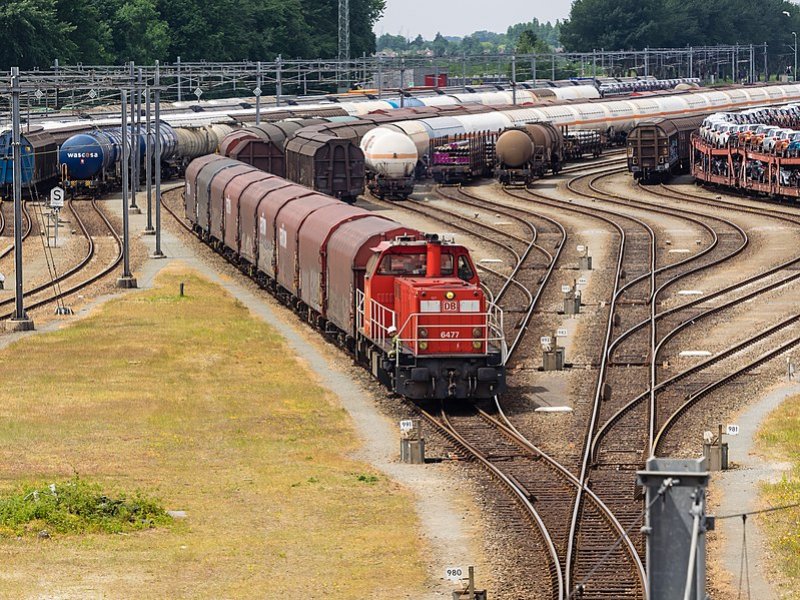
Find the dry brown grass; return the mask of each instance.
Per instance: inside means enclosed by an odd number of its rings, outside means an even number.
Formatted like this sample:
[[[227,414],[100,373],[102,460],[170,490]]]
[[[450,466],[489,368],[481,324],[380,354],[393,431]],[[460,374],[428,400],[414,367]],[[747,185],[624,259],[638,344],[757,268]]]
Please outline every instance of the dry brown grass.
[[[787,506],[800,504],[800,396],[795,395],[785,400],[762,424],[757,435],[757,440],[760,450],[773,461],[786,461],[792,466],[779,481],[762,484],[761,495],[766,506]],[[800,508],[795,508],[771,513],[761,517],[781,576],[781,581],[786,593],[782,598],[800,598]]]
[[[4,597],[113,598],[395,598],[423,594],[424,572],[411,500],[402,489],[346,455],[354,448],[352,427],[345,412],[290,352],[277,333],[216,286],[181,267],[170,267],[158,277],[156,288],[106,303],[92,316],[58,332],[31,337],[0,352],[0,442],[1,488],[8,490],[27,480],[63,480],[76,472],[109,488],[138,489],[160,498],[168,509],[186,510],[189,518],[168,528],[126,535],[57,536],[49,540],[1,539],[0,595]],[[178,282],[187,282],[188,297],[178,298]]]

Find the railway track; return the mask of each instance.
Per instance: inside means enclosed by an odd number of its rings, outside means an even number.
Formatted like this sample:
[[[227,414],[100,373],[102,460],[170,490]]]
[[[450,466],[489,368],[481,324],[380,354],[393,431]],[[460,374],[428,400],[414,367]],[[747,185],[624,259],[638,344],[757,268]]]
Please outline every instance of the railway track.
[[[627,238],[620,248],[621,263],[629,269],[618,269],[618,275],[624,274],[627,283],[618,281],[614,297],[624,307],[627,293],[629,306],[643,305],[651,307],[646,320],[650,327],[651,339],[655,344],[661,339],[655,327],[656,303],[659,294],[682,279],[736,257],[748,246],[747,235],[731,221],[716,219],[712,228],[690,211],[664,210],[662,214],[681,217],[706,232],[711,241],[702,251],[691,257],[656,266],[655,233],[641,220],[631,219],[631,215],[613,211],[604,211],[611,222],[621,226],[620,236]],[[607,524],[600,515],[595,515],[580,492],[573,529],[569,538],[574,541],[574,549],[567,551],[567,559],[560,561],[561,567],[572,579],[565,577],[566,590],[572,589],[574,582],[584,582],[591,574],[592,586],[584,589],[585,597],[605,597],[610,598],[643,595],[643,587],[639,587],[619,571],[619,565],[631,561],[631,556],[606,556],[614,540],[608,535]],[[639,468],[647,454],[638,449],[635,456],[622,462],[618,453],[612,461],[606,461],[606,467],[627,467],[626,477],[630,492],[627,504],[633,508],[613,506],[614,514],[622,514],[621,525],[635,524],[636,520],[641,518],[641,502],[635,499],[632,471]],[[590,479],[594,490],[610,498],[621,489],[619,479],[608,480],[608,494],[602,493],[604,487],[596,476]],[[583,208],[548,199],[552,205],[597,216],[597,207]],[[608,567],[597,569],[598,561],[612,558]],[[618,198],[616,203],[629,205],[622,208],[630,210],[631,200]],[[638,419],[640,434],[649,428],[641,426],[649,422]],[[654,369],[652,360],[645,360],[641,366]],[[616,422],[612,420],[602,432],[606,435]],[[521,487],[526,489],[535,488],[535,484],[529,481]],[[599,467],[594,454],[590,453],[593,467]],[[557,541],[565,539],[557,533],[550,538]],[[555,544],[560,556],[564,556],[563,548]],[[575,568],[572,574],[569,564],[574,559]],[[648,210],[653,207],[639,204],[639,208]],[[596,448],[598,444],[587,444],[588,448]],[[592,177],[597,178],[605,176],[601,173]],[[619,439],[624,439],[625,435],[615,435]],[[627,453],[631,448],[622,448]]]
[[[23,219],[25,223],[25,228],[22,237],[23,241],[28,238],[32,230],[32,220],[29,213],[27,203],[23,201],[22,206]],[[6,222],[5,212],[2,208],[8,203],[0,201],[0,237],[5,232]],[[0,259],[4,258],[12,253],[14,248],[13,244],[1,250],[0,251]]]
[[[792,336],[790,329],[797,326],[797,315],[782,322],[677,375],[661,383],[656,383],[656,367],[660,353],[666,343],[679,331],[708,315],[717,313],[736,306],[797,279],[795,273],[770,281],[771,275],[798,261],[796,257],[765,274],[752,277],[734,284],[714,294],[715,299],[729,293],[735,296],[723,304],[692,314],[685,311],[707,302],[710,298],[687,303],[659,313],[655,309],[659,293],[673,283],[687,276],[720,264],[740,254],[748,244],[747,234],[730,221],[714,218],[737,231],[742,243],[720,244],[716,255],[709,252],[704,260],[697,261],[687,270],[679,270],[654,289],[651,303],[653,310],[649,323],[653,342],[649,364],[651,371],[651,388],[629,403],[603,426],[592,441],[590,454],[595,473],[607,470],[616,475],[621,465],[613,466],[630,449],[628,441],[641,433],[642,414],[633,415],[633,407],[639,408],[641,413],[649,413],[650,442],[648,455],[662,452],[667,435],[676,428],[677,421],[687,410],[709,394],[799,344],[796,330]],[[619,494],[623,481],[612,475],[604,485],[598,485],[595,475],[592,487],[605,497],[609,494]],[[707,373],[708,368],[719,364],[734,356],[741,363],[743,352],[757,355],[741,366],[724,368],[722,374]],[[659,332],[653,327],[654,323],[666,315],[678,316]],[[604,456],[598,449],[600,442],[608,438],[611,430],[615,432],[615,444],[609,443]],[[754,283],[766,281],[766,285],[741,293]],[[665,390],[673,389],[672,398],[665,396]],[[628,416],[627,423],[622,423],[621,414]],[[645,327],[648,322],[642,321],[637,327]],[[652,203],[646,207],[653,211]]]
[[[27,299],[26,310],[32,310],[47,305],[84,289],[111,273],[120,263],[122,259],[122,240],[107,217],[97,205],[95,200],[91,200],[92,209],[97,213],[114,240],[118,250],[113,260],[99,271],[88,277],[64,287],[62,285],[71,281],[77,274],[86,269],[96,256],[96,247],[95,242],[79,212],[75,207],[76,201],[70,199],[68,206],[74,217],[83,236],[87,241],[87,251],[80,261],[64,272],[49,281],[32,287],[24,291],[23,296]],[[0,302],[0,310],[15,303],[13,297]],[[6,319],[13,316],[14,310],[0,314],[0,319]]]
[[[588,597],[622,597],[626,594],[643,595],[643,587],[640,580],[638,590],[636,581],[627,580],[617,567],[621,563],[630,562],[631,557],[618,556],[611,567],[597,569],[598,562],[608,558],[605,554],[614,541],[608,534],[605,524],[583,504],[583,494],[579,494],[575,506],[570,537],[571,545],[567,555],[566,573],[577,582],[585,581],[591,576],[593,585]],[[608,224],[617,229],[621,241],[618,256],[617,282],[612,305],[612,316],[616,309],[616,303],[625,298],[624,293],[644,294],[630,304],[651,304],[656,289],[655,246],[655,235],[651,228],[644,222],[613,211],[590,208],[582,208],[572,204],[568,205],[542,196],[539,200],[569,210],[576,210],[595,217],[602,216]],[[627,467],[629,473],[641,465],[641,450],[632,461],[630,457],[623,464],[619,459],[615,460],[617,468]],[[626,521],[632,522],[641,517],[641,510],[627,510],[623,507],[615,506],[615,514],[624,513]],[[638,275],[623,285],[620,276],[625,272],[622,265]],[[591,421],[596,421],[602,386],[598,385],[593,414]],[[603,383],[606,379],[602,375],[607,367],[608,355],[605,355],[601,364],[601,377],[597,380]],[[631,489],[630,500],[634,498],[632,478],[629,484]],[[613,491],[618,492],[620,483],[615,480]],[[574,575],[569,567],[573,560],[576,564]],[[568,578],[568,587],[572,590],[572,581]],[[589,472],[582,469],[583,478]],[[594,487],[598,483],[595,478],[592,482]],[[723,260],[731,253],[726,251]],[[692,261],[679,261],[686,264]]]
[[[644,588],[644,570],[639,553],[626,531],[626,527],[584,482],[584,478],[574,475],[581,465],[566,465],[554,461],[550,469],[543,472],[532,471],[526,476],[517,469],[513,479],[524,482],[521,487],[537,497],[537,503],[559,556],[558,564],[562,571],[565,598],[573,588],[572,578],[579,582],[591,578],[591,588],[607,590],[606,598],[642,597]],[[650,271],[650,260],[653,235],[644,222],[615,213],[614,218],[623,221],[622,227],[614,219],[603,216],[609,226],[618,230],[621,241],[628,235],[638,237],[637,244],[627,244],[623,241],[620,246],[620,259],[628,258],[628,266],[633,267],[632,261],[639,260],[641,273],[645,277]],[[554,208],[579,213],[588,217],[597,218],[599,212],[594,207],[588,208],[547,199],[545,203]],[[578,506],[586,521],[593,521],[593,526],[577,531],[570,528],[570,506]],[[574,540],[582,535],[582,564],[588,565],[586,570],[573,573],[570,566],[575,549]],[[561,488],[560,493],[554,493],[553,481],[563,481],[564,473],[569,473],[574,487]],[[506,194],[519,200],[530,199],[529,195],[520,196],[506,189]],[[480,446],[491,433],[487,432],[477,437],[476,446]],[[625,228],[639,228],[633,235]],[[498,401],[498,414],[502,415],[502,407]],[[490,202],[490,207],[493,211],[497,205]],[[487,203],[486,199],[481,197],[480,202]],[[627,288],[636,285],[634,280]],[[468,431],[472,432],[475,426],[471,426]],[[514,427],[508,420],[508,427]],[[619,565],[626,565],[621,571]],[[549,499],[549,504],[541,499]]]
[[[607,533],[600,539],[584,540],[588,543],[593,542],[596,552],[592,569],[596,569],[592,576],[603,576],[611,595],[638,587],[643,590],[644,569],[630,538],[626,535],[623,525],[593,491],[584,489],[579,479],[572,473],[571,466],[566,466],[550,458],[542,464],[549,467],[541,471],[525,466],[519,454],[525,451],[518,449],[514,455],[512,479],[520,483],[520,494],[537,497],[537,507],[542,507],[540,520],[544,521],[548,532],[540,539],[552,541],[553,546],[548,546],[548,552],[551,557],[551,577],[555,568],[560,569],[561,577],[558,590],[552,597],[566,597],[570,588],[568,570],[564,559],[569,560],[570,539],[575,534],[563,526],[569,522],[569,513],[565,511],[579,495],[588,518],[593,518],[602,523]],[[459,423],[461,430],[449,432],[451,437],[459,439],[462,444],[469,436],[473,438],[472,447],[478,450],[498,436],[497,428],[488,426],[488,420],[479,428],[474,418],[465,423]],[[617,563],[628,561],[637,573],[629,579],[619,574],[615,568],[613,573],[601,564],[608,558],[608,550],[618,538],[624,542],[611,553],[618,552]],[[559,493],[554,493],[553,481],[572,482],[561,489]],[[462,189],[460,194],[485,206],[486,200],[472,197]],[[544,454],[534,445],[526,441],[528,450],[533,449],[541,459]],[[491,211],[500,207],[508,211],[508,206],[490,203]],[[498,452],[498,456],[509,457],[509,452]],[[558,561],[552,558],[553,550],[557,551]],[[435,422],[435,417],[427,415],[428,421]],[[498,414],[502,415],[502,408],[498,402]],[[513,343],[512,348],[516,351],[520,346]],[[521,198],[506,190],[507,195]],[[505,427],[513,428],[509,420]],[[489,452],[490,457],[496,453]],[[518,212],[524,209],[515,208]]]

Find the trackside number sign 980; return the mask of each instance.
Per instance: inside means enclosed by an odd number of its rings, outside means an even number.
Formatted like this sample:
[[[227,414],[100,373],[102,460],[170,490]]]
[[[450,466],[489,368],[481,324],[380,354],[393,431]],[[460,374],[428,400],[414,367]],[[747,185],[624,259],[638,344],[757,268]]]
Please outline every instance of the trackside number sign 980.
[[[445,569],[445,575],[447,579],[456,582],[460,581],[464,575],[464,569],[461,567],[450,567]]]

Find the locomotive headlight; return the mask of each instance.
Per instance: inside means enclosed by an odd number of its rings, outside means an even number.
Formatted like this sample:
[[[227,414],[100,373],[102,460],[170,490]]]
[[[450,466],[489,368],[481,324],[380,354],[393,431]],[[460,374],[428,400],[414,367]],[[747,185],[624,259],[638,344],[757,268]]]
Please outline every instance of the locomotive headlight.
[[[428,330],[425,328],[420,328],[418,333],[421,338],[428,338],[429,336]]]
[[[482,329],[480,328],[475,328],[472,330],[472,334],[473,338],[478,338],[482,337]]]
[[[481,349],[483,344],[482,343],[481,341],[473,341],[472,345],[474,349],[479,350]]]
[[[420,341],[418,345],[420,350],[427,350],[428,346],[428,342],[424,341]]]
[[[448,300],[453,300],[455,297],[456,296],[454,292],[452,291],[448,291],[447,293],[446,291],[445,298]]]

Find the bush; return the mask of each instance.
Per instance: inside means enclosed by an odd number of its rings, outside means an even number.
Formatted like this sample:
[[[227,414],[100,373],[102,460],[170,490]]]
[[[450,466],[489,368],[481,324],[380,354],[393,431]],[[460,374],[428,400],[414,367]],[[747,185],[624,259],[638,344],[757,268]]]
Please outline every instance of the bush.
[[[137,491],[130,499],[123,493],[117,499],[106,495],[98,484],[85,481],[76,476],[64,483],[34,486],[26,485],[10,496],[0,498],[0,534],[15,535],[35,534],[44,529],[51,533],[73,534],[82,533],[116,533],[146,529],[169,523],[171,519],[157,501],[146,497]]]

